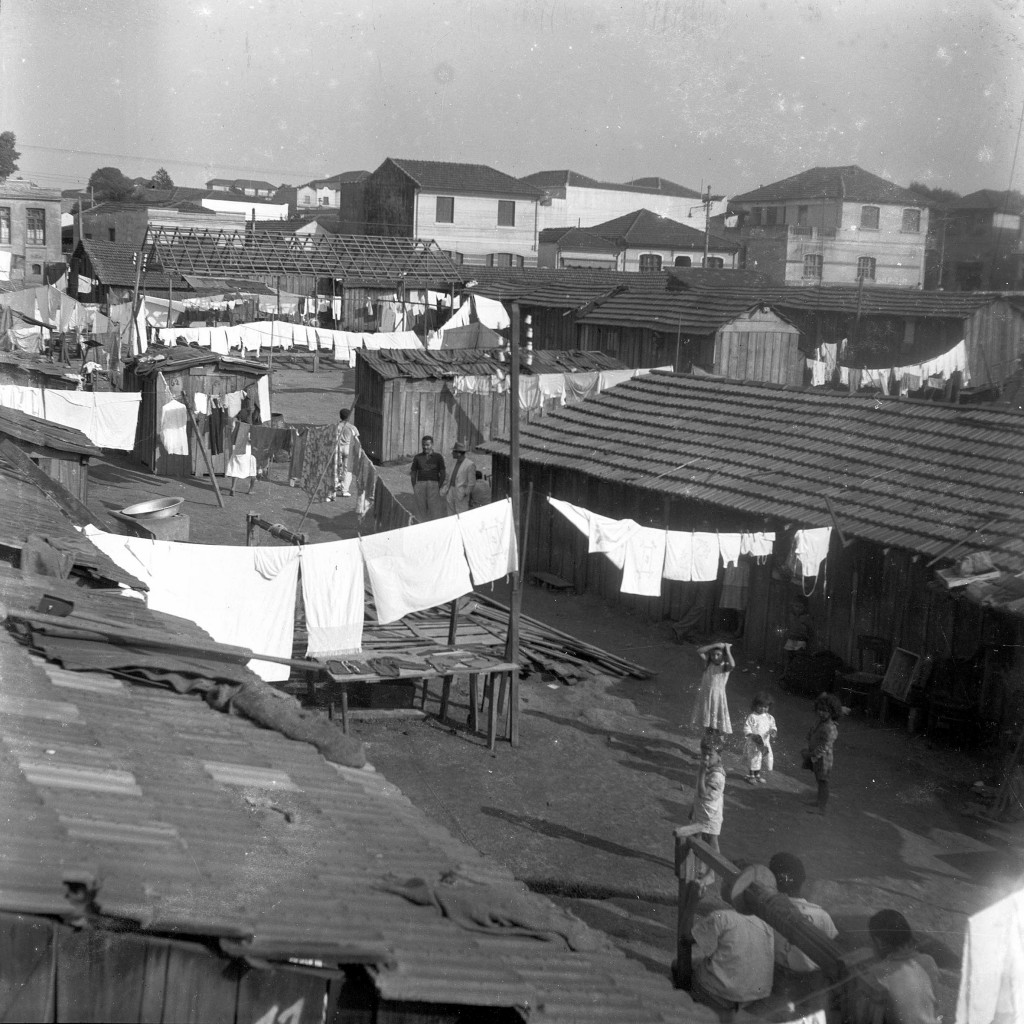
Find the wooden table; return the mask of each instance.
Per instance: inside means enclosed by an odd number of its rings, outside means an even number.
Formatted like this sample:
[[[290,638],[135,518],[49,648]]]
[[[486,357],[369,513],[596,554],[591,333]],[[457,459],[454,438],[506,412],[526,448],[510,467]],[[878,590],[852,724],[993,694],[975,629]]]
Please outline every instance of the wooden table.
[[[489,749],[494,750],[497,736],[497,718],[503,706],[507,689],[509,702],[509,724],[505,736],[513,746],[518,746],[518,680],[519,666],[513,662],[489,661],[483,666],[480,658],[472,658],[473,664],[462,667],[455,665],[438,668],[429,665],[425,668],[402,668],[398,675],[383,676],[373,673],[354,673],[332,670],[322,673],[319,679],[311,674],[307,676],[307,698],[312,701],[316,699],[316,688],[319,681],[341,684],[341,714],[343,732],[348,733],[348,684],[357,682],[370,683],[405,681],[422,684],[421,708],[425,703],[429,681],[441,679],[442,685],[440,720],[446,721],[452,681],[456,675],[468,675],[470,688],[470,711],[469,726],[475,733],[479,728],[479,713],[482,703],[487,705],[487,732]],[[365,652],[357,657],[361,663],[375,655]],[[438,648],[436,655],[450,653],[450,649]],[[336,663],[344,659],[333,659]]]

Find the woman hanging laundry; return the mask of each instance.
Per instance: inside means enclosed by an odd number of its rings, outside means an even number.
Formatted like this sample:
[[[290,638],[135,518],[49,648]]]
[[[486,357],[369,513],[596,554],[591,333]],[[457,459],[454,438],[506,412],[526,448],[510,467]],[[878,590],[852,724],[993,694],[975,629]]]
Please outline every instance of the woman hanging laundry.
[[[233,432],[232,447],[225,471],[225,476],[231,478],[229,494],[234,495],[236,483],[240,480],[249,479],[248,493],[252,491],[257,471],[256,460],[252,453],[250,438],[250,427],[253,421],[253,406],[250,398],[247,394],[242,400],[242,404],[237,417]]]

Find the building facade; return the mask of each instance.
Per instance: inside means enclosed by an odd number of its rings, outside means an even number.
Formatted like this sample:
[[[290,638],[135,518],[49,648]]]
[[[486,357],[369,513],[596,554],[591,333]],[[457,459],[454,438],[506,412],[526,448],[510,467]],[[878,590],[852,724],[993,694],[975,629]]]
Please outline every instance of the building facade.
[[[923,200],[914,193],[855,166],[818,167],[732,198],[729,204],[730,213],[739,215],[736,227],[721,226],[721,234],[740,243],[740,266],[768,274],[775,282],[796,285],[859,283],[911,288],[923,288],[929,211]]]
[[[943,212],[939,236],[942,287],[951,290],[967,291],[980,290],[1019,290],[1024,287],[1024,203],[1018,193],[980,190],[961,198]]]
[[[705,233],[688,225],[643,209],[589,228],[549,229],[540,232],[539,266],[555,268],[599,268],[623,271],[657,272],[663,269],[701,267],[717,269],[735,269],[739,244]],[[708,255],[704,255],[706,240]]]
[[[365,233],[431,239],[457,263],[497,266],[537,266],[538,249],[538,212],[542,191],[488,166],[387,158],[365,181]]]
[[[62,262],[61,207],[61,194],[59,190],[42,188],[28,181],[0,181],[0,281],[19,283],[30,286],[44,283],[46,264]]]

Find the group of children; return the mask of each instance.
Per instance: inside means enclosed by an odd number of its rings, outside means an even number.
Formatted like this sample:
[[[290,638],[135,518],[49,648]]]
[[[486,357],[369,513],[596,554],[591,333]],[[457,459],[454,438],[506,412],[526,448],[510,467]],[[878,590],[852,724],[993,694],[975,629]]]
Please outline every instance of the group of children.
[[[726,772],[722,763],[723,737],[733,733],[726,695],[726,684],[735,663],[730,642],[718,642],[699,648],[698,652],[705,664],[691,724],[704,729],[700,745],[701,757],[690,820],[701,827],[701,839],[717,851],[723,823]],[[923,1015],[906,1016],[895,1013],[893,1020],[934,1021],[934,969],[924,970],[917,961],[933,961],[914,952],[911,933],[904,917],[893,910],[876,913],[869,923],[869,932],[885,976],[880,978],[895,1007],[922,1008]],[[837,722],[844,712],[841,703],[833,694],[821,693],[814,702],[815,721],[807,736],[807,745],[801,752],[803,767],[813,772],[817,786],[816,798],[809,808],[824,816],[829,799],[829,781],[833,763],[833,750],[838,734]],[[779,733],[771,711],[772,698],[763,690],[754,697],[743,727],[746,782],[754,786],[768,782],[764,775],[774,768],[773,744]],[[773,863],[780,891],[799,896],[799,885],[790,893]]]

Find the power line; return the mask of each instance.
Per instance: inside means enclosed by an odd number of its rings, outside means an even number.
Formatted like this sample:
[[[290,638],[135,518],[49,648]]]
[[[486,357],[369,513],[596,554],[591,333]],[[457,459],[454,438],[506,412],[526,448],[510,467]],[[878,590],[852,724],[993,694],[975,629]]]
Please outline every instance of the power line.
[[[211,161],[200,162],[169,157],[158,157],[145,155],[118,153],[106,151],[95,151],[38,145],[18,142],[26,149],[45,152],[79,156],[84,155],[155,163],[158,167],[169,162],[175,165],[201,168],[205,169],[213,165],[228,169],[253,173],[251,165],[237,165]],[[260,170],[255,173],[287,174],[291,176],[301,177],[309,172],[292,170],[286,171],[277,169],[272,171]],[[315,180],[329,175],[313,175],[305,180]]]

